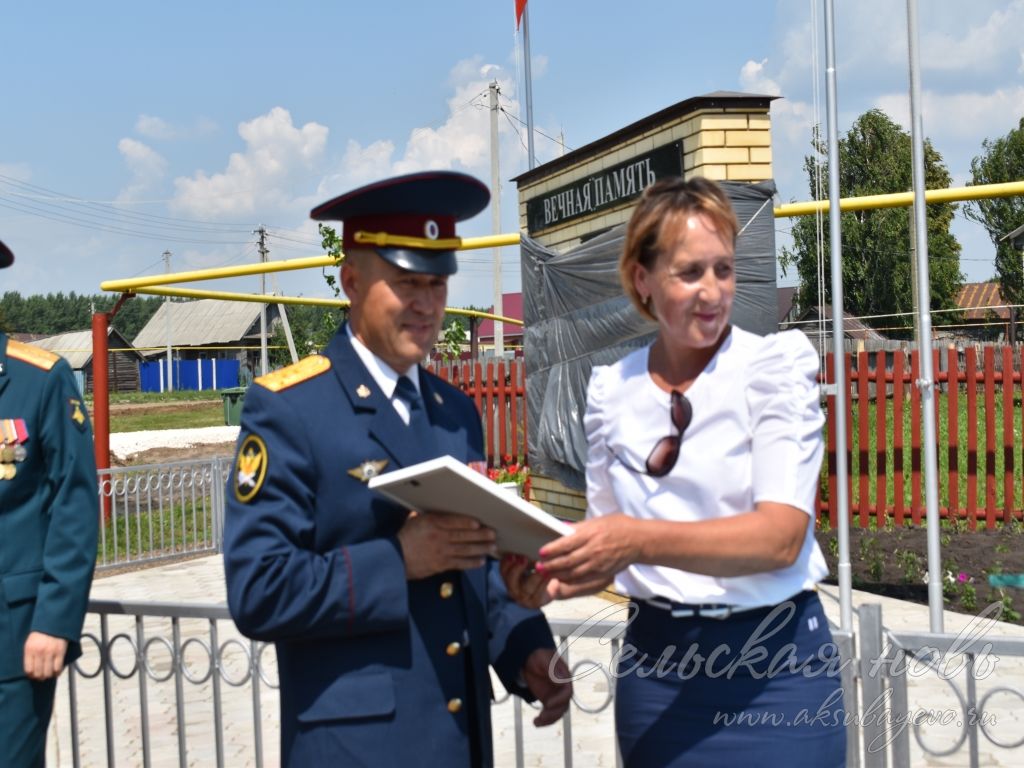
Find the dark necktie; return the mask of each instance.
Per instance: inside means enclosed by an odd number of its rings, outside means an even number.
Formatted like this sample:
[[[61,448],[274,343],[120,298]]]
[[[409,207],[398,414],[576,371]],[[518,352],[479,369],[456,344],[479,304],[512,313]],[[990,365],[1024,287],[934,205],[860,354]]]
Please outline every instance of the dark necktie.
[[[433,433],[426,412],[422,398],[410,379],[404,375],[399,377],[395,392],[396,396],[400,398],[407,404],[409,411],[409,422],[408,426],[411,431],[417,447],[427,457],[432,457],[436,447]]]

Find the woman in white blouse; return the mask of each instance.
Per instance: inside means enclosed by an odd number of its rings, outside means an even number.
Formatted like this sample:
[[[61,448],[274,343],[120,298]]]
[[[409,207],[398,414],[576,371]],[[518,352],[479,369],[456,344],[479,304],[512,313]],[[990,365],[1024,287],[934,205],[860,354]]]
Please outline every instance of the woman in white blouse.
[[[814,586],[828,571],[812,532],[822,449],[822,417],[818,397],[816,353],[802,333],[793,331],[760,337],[729,324],[736,285],[734,255],[738,226],[728,198],[716,183],[698,178],[662,180],[645,191],[630,221],[619,271],[624,288],[639,311],[659,325],[655,342],[591,373],[585,423],[590,448],[586,471],[588,512],[573,534],[546,545],[533,572],[521,558],[506,558],[502,568],[512,594],[525,604],[596,593],[610,584],[633,603],[616,689],[616,721],[620,747],[627,766],[843,766],[845,736],[837,654]]]

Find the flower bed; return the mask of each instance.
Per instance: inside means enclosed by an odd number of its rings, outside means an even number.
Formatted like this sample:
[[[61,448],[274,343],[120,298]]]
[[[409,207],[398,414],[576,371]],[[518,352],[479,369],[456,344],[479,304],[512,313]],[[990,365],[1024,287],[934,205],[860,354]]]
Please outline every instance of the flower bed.
[[[1024,589],[990,586],[988,576],[995,574],[1024,574],[1024,527],[1017,523],[991,530],[968,531],[965,525],[944,525],[940,534],[945,609],[974,615],[992,603],[999,602],[1003,607],[1002,620],[1024,625]],[[850,554],[853,588],[923,604],[928,604],[927,531],[924,526],[916,528],[850,529]],[[830,570],[829,583],[836,583],[838,556],[838,541],[836,530],[818,531],[816,535]]]

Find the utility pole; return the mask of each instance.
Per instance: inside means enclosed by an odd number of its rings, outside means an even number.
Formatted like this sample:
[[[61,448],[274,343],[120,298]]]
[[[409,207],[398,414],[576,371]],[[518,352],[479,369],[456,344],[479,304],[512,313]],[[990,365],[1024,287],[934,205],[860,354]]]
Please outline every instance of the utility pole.
[[[266,375],[269,371],[267,340],[267,306],[265,301],[261,302],[260,327],[261,361],[261,375]],[[266,263],[268,252],[266,246],[266,228],[261,225],[255,232],[259,235],[258,249],[261,263]],[[266,273],[260,273],[260,293],[262,297],[266,297]]]
[[[165,310],[166,346],[166,352],[167,372],[165,392],[173,392],[173,367],[171,329],[172,325],[171,320],[171,305],[170,298],[168,295],[164,306]],[[165,263],[165,270],[169,275],[171,271],[170,261],[172,253],[168,250],[162,253]]]
[[[491,192],[492,232],[496,235],[501,233],[500,199],[501,190],[499,167],[498,116],[498,81],[492,81],[489,85],[491,164]],[[494,250],[494,271],[493,288],[494,292],[493,313],[500,316],[503,312],[502,280],[501,269],[501,248],[497,246]],[[494,321],[494,356],[500,358],[504,355],[503,332],[503,322]]]

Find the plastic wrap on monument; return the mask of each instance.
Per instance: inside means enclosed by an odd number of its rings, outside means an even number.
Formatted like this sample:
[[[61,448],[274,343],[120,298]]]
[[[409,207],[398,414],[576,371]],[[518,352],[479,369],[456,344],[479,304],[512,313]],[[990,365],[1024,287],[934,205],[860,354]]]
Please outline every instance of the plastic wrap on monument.
[[[618,262],[625,236],[625,224],[615,227],[563,254],[552,251],[523,234],[521,243],[524,325],[524,355],[527,368],[527,401],[530,464],[532,471],[554,478],[571,488],[583,489],[587,448],[583,424],[588,380],[593,366],[610,364],[628,352],[652,342],[656,328],[634,309],[620,288]],[[737,291],[732,316],[735,325],[760,335],[777,331],[777,292],[773,205],[774,181],[753,184],[726,182],[722,184],[735,208],[741,230],[736,246]]]

